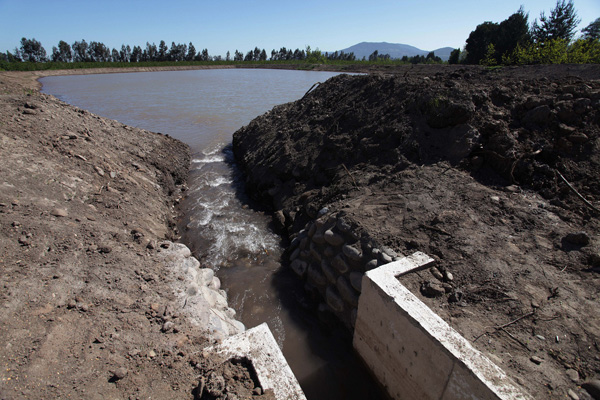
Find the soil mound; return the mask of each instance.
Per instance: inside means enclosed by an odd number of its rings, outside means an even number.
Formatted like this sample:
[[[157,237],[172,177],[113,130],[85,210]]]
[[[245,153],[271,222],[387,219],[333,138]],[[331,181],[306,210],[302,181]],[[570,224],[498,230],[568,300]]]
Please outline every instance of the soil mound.
[[[598,300],[600,189],[600,82],[589,78],[600,76],[599,66],[490,69],[475,68],[413,68],[391,75],[337,76],[320,85],[297,102],[280,105],[234,134],[234,153],[247,174],[247,188],[255,199],[274,212],[275,220],[291,238],[324,211],[345,217],[362,237],[363,250],[373,243],[405,255],[419,249],[439,261],[432,271],[402,278],[404,284],[505,370],[532,395],[541,398],[559,398],[571,391],[587,396],[577,385],[600,374]]]

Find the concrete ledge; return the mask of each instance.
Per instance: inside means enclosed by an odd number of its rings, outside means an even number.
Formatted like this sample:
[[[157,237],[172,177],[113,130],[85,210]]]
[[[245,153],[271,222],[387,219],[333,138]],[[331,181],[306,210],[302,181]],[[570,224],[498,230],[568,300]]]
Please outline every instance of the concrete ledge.
[[[400,283],[397,277],[408,272],[430,267],[434,260],[422,253],[415,254],[367,272],[363,278],[353,344],[357,352],[394,399],[503,399],[531,399],[513,384],[504,372],[481,353]]]
[[[261,387],[265,390],[272,389],[276,399],[287,400],[307,400],[297,380],[286,361],[266,323],[234,336],[228,338],[218,345],[203,350],[217,356],[223,362],[232,359],[246,358],[250,360],[257,374]]]

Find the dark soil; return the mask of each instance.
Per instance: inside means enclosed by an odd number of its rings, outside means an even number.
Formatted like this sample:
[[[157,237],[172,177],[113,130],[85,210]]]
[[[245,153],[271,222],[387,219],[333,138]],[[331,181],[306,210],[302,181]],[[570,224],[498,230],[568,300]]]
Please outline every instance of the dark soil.
[[[292,237],[324,207],[347,218],[364,240],[405,255],[420,250],[437,259],[436,269],[402,277],[402,282],[451,325],[502,368],[526,391],[537,398],[564,398],[570,390],[585,399],[590,397],[579,385],[600,375],[598,300],[600,263],[600,179],[600,66],[541,66],[492,70],[476,67],[423,66],[393,69],[393,73],[334,77],[296,102],[279,106],[234,134],[234,150],[247,175],[247,185],[253,197],[272,210],[286,233]]]

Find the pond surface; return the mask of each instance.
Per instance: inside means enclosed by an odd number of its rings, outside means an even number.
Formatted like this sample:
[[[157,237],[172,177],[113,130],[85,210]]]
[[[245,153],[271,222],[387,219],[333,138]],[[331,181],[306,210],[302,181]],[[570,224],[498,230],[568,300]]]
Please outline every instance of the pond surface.
[[[376,386],[352,352],[350,340],[339,332],[326,329],[316,317],[301,305],[305,303],[300,282],[279,264],[282,252],[281,239],[268,228],[270,218],[248,206],[250,202],[244,195],[243,180],[234,162],[230,144],[234,132],[274,106],[299,99],[317,82],[322,82],[337,74],[328,72],[246,69],[219,69],[213,70],[175,71],[44,77],[40,80],[43,85],[42,92],[51,94],[68,103],[125,124],[172,136],[188,144],[193,154],[186,199],[182,203],[184,216],[180,224],[182,239],[204,266],[214,268],[228,294],[229,305],[238,311],[237,317],[249,328],[266,321],[309,399],[354,399],[379,398]]]

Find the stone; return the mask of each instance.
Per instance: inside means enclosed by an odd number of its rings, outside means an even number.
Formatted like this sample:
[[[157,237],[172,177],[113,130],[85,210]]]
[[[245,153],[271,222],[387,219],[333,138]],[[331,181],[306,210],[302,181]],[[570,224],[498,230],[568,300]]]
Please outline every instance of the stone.
[[[320,270],[318,266],[311,264],[308,268],[308,278],[310,282],[314,284],[319,286],[323,286],[327,284],[327,279],[324,275]]]
[[[530,356],[530,361],[531,361],[536,364],[538,365],[542,363],[543,361],[544,360],[537,356],[532,356],[531,358]]]
[[[571,143],[578,144],[583,144],[589,141],[589,137],[585,134],[580,132],[577,132],[567,137],[567,141],[568,139]]]
[[[362,283],[363,275],[365,274],[358,272],[354,271],[349,274],[349,276],[350,282],[352,286],[356,291],[361,292],[362,288]]]
[[[118,381],[123,379],[127,376],[128,372],[128,371],[126,368],[122,367],[119,368],[118,368],[111,373],[113,374],[111,380],[112,381]]]
[[[166,333],[172,330],[174,326],[174,323],[171,321],[166,321],[163,325],[161,329],[162,332],[165,333]]]
[[[384,253],[380,253],[379,256],[379,260],[380,260],[382,264],[386,264],[392,262],[393,260],[393,258],[388,255]]]
[[[362,257],[361,251],[358,249],[352,246],[348,245],[344,245],[342,248],[343,253],[350,261],[357,262],[361,261]]]
[[[342,219],[338,219],[336,223],[336,226],[339,231],[344,233],[348,233],[351,232],[351,225]]]
[[[430,270],[431,274],[437,279],[441,281],[442,279],[443,281],[443,275],[439,270],[437,267],[432,267]]]
[[[326,215],[329,211],[330,210],[326,207],[325,207],[320,210],[319,211],[317,215],[319,217]]]
[[[330,283],[334,284],[337,280],[338,275],[337,274],[334,270],[329,264],[326,260],[322,260],[321,265],[321,269],[324,274],[329,281]]]
[[[347,264],[339,254],[338,256],[337,256],[331,260],[331,265],[340,273],[346,273],[349,269],[348,265]]]
[[[300,248],[296,248],[292,253],[290,256],[290,261],[293,261],[298,258],[298,257],[300,253]]]
[[[575,400],[579,400],[579,396],[571,389],[569,389],[567,393],[570,399]]]
[[[324,234],[324,241],[333,246],[339,246],[343,244],[344,243],[344,239],[341,235],[337,234],[330,230],[326,230]]]
[[[150,350],[148,353],[148,357],[151,358],[155,358],[157,355],[155,351],[154,350]]]
[[[325,243],[325,239],[323,233],[320,232],[320,231],[316,231],[312,238],[312,242],[316,244],[323,244]]]
[[[443,295],[447,292],[446,291],[443,286],[440,285],[435,283],[429,282],[425,282],[421,287],[421,293],[427,297],[438,297]]]
[[[219,278],[215,276],[214,276],[208,287],[213,290],[219,290],[221,287],[221,282]]]
[[[365,264],[365,269],[366,271],[373,270],[371,269],[377,268],[378,264],[378,260],[377,259],[373,259],[369,261]]]
[[[334,247],[328,246],[325,249],[324,253],[325,257],[330,258],[334,257],[337,253]]]
[[[444,280],[450,282],[452,282],[454,279],[452,273],[446,270],[443,275],[444,275]]]
[[[581,387],[587,391],[595,400],[600,400],[600,379],[595,379],[586,382],[581,385]]]
[[[52,210],[50,214],[56,217],[67,217],[68,215],[68,214],[67,210],[59,208],[56,208]]]
[[[204,268],[199,270],[199,273],[197,277],[197,282],[199,286],[209,286],[212,281],[214,277],[214,272],[212,269],[208,268]]]
[[[566,372],[566,374],[569,378],[572,381],[576,383],[579,381],[579,374],[576,370],[572,369],[567,369]]]
[[[346,278],[342,276],[337,278],[336,287],[342,298],[348,303],[354,307],[358,307],[358,302],[359,296],[354,290]]]
[[[317,227],[318,226],[314,223],[313,222],[310,226],[310,228],[308,230],[308,237],[312,238],[312,236],[316,233]]]
[[[97,166],[94,167],[95,169],[98,174],[98,175],[103,176],[105,175],[105,173],[103,169]]]
[[[330,308],[337,312],[342,312],[344,309],[344,303],[342,299],[338,293],[337,293],[336,289],[330,286],[326,288],[326,301]]]
[[[525,114],[522,121],[526,124],[545,125],[549,122],[551,115],[551,109],[546,105],[541,105],[531,110]]]
[[[291,267],[294,272],[300,277],[304,277],[308,267],[307,263],[299,259],[295,259],[291,264]]]

